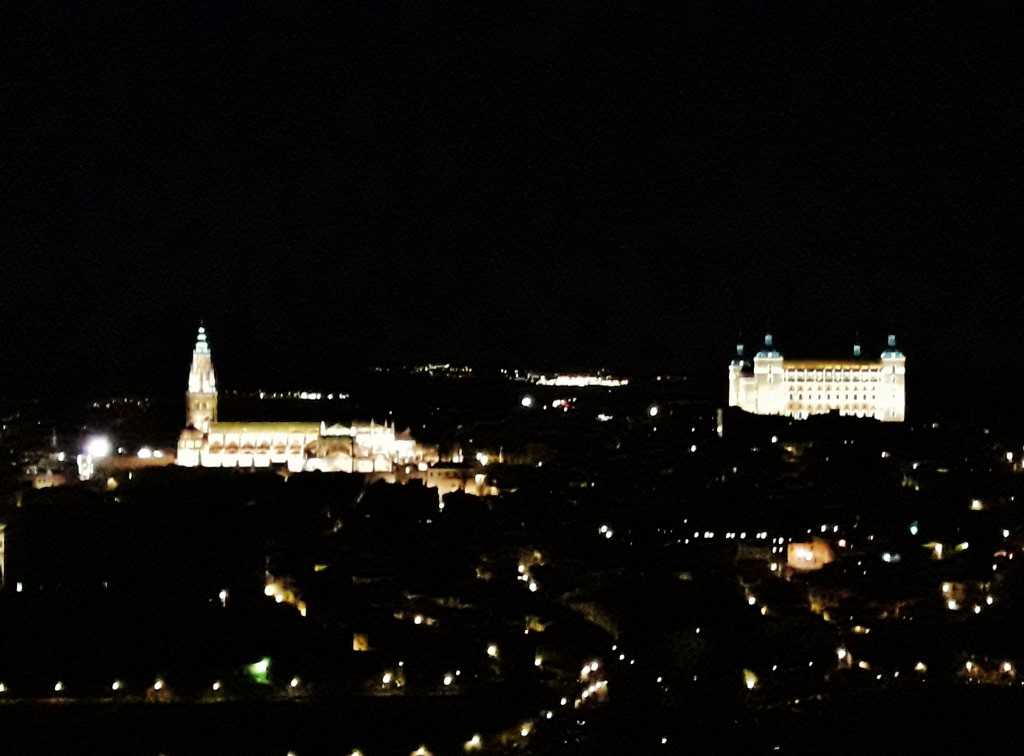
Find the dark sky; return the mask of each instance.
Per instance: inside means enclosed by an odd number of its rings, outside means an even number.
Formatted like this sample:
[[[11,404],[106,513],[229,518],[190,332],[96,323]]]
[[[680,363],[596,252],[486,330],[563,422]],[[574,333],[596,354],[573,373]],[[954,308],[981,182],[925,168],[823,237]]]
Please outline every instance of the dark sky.
[[[877,350],[892,322],[918,375],[979,390],[979,372],[1013,387],[1019,373],[1021,198],[1024,6],[1016,2],[681,2],[655,12],[627,2],[338,3],[314,13],[301,4],[211,2],[199,3],[60,3],[45,11],[34,4],[5,3],[0,14],[0,239],[4,268],[0,301],[0,394],[78,384],[143,393],[148,385],[183,382],[195,326],[205,318],[217,358],[245,384],[317,380],[352,365],[413,360],[497,361],[539,367],[598,365],[676,369],[721,365],[722,375],[738,331],[758,340],[769,321],[785,354],[845,356],[859,327],[867,350]]]

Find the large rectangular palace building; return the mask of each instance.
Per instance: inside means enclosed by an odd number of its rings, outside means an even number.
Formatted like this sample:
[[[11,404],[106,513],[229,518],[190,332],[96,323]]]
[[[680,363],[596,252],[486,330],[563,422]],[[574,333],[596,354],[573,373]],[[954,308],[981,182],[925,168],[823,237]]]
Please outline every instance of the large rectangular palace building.
[[[902,422],[905,418],[905,356],[896,348],[895,335],[889,335],[887,346],[878,360],[865,360],[861,358],[859,345],[855,346],[853,360],[786,360],[773,346],[772,335],[767,334],[763,349],[756,354],[751,364],[743,359],[743,346],[738,344],[736,357],[729,366],[729,404],[754,414],[787,416],[801,418],[832,412],[857,417],[870,417],[887,422]]]

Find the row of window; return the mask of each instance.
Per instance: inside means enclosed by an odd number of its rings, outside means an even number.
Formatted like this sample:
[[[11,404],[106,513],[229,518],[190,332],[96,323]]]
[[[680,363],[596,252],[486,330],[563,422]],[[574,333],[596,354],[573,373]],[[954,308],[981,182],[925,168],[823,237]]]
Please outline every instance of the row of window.
[[[807,394],[807,401],[825,401],[829,402],[836,401],[842,401],[846,402],[851,401],[850,395],[835,396],[828,394],[824,395],[820,394]],[[878,398],[875,394],[858,396],[856,393],[852,397],[852,401],[862,400],[866,401],[869,400],[874,401]],[[791,393],[789,396],[790,401],[803,401],[805,395]]]
[[[796,373],[787,371],[784,375],[787,380],[797,382],[819,381],[858,382],[880,382],[882,379],[882,374],[878,372],[858,374],[860,373],[848,373],[832,374],[834,373],[816,374]]]
[[[895,375],[889,373],[885,380],[881,375],[861,381],[855,379],[843,380],[838,378],[834,379],[830,376],[823,379],[817,379],[786,374],[783,381],[791,384],[810,383],[822,383],[823,380],[839,384],[858,383],[864,382],[873,384],[883,382],[894,383],[896,379]],[[768,374],[767,379],[767,383],[772,384],[776,375]],[[832,383],[828,383],[828,389],[832,388]]]

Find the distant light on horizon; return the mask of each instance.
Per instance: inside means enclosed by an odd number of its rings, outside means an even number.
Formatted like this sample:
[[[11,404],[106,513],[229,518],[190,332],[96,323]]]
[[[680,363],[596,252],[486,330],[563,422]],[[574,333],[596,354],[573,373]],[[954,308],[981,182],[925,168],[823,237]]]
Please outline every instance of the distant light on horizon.
[[[537,385],[546,386],[573,387],[587,387],[591,386],[606,387],[619,387],[628,385],[628,379],[620,378],[612,378],[582,374],[561,374],[553,377],[539,376],[535,381]]]

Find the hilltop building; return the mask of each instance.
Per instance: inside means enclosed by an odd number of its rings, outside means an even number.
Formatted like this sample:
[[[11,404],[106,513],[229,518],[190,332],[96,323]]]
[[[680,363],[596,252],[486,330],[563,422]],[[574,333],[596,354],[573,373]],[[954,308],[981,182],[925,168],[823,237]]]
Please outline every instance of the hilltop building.
[[[772,334],[766,334],[763,348],[754,356],[752,364],[744,359],[742,343],[738,345],[736,358],[729,365],[729,404],[756,415],[781,415],[804,419],[811,415],[837,412],[841,415],[873,418],[886,422],[902,422],[905,418],[905,356],[897,349],[894,335],[889,334],[886,348],[877,360],[862,359],[860,345],[855,345],[852,360],[787,360],[774,348]]]
[[[409,430],[399,432],[393,424],[357,423],[347,425],[301,422],[223,422],[218,419],[217,389],[211,354],[205,329],[200,327],[193,352],[186,396],[186,427],[180,435],[177,447],[176,463],[181,466],[263,468],[282,465],[292,472],[317,470],[368,473],[390,473],[398,468],[424,470],[437,459],[436,450],[422,447],[411,436]]]

